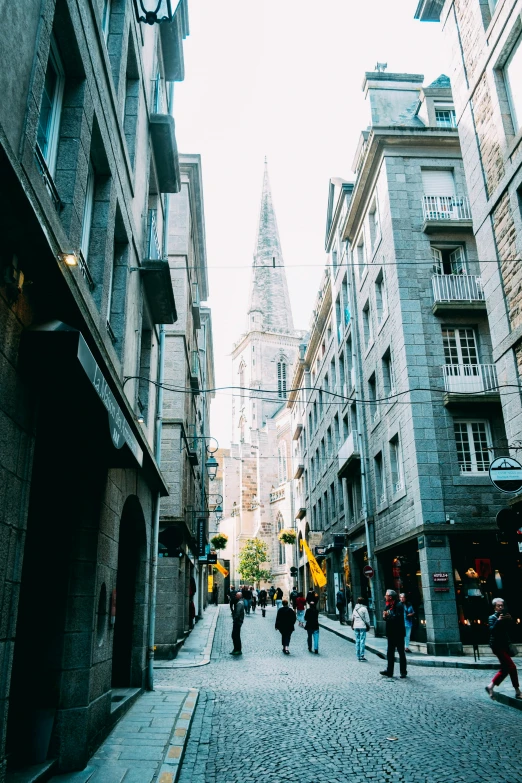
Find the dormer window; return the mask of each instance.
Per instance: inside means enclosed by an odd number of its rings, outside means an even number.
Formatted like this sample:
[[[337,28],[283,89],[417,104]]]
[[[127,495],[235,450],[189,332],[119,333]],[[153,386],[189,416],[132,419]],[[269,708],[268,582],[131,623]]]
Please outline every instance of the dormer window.
[[[442,106],[442,105],[435,106],[435,115],[437,127],[450,128],[456,128],[457,126],[455,110],[453,106],[449,105]]]

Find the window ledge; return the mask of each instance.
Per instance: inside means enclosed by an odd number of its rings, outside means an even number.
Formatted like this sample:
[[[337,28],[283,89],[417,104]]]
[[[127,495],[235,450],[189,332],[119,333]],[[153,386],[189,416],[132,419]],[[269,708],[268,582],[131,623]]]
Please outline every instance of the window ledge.
[[[375,257],[379,249],[380,245],[382,241],[382,232],[380,232],[378,237],[377,237],[374,249],[372,251],[370,262],[371,263],[373,264],[375,260]]]
[[[391,312],[387,308],[385,316],[380,322],[378,326],[378,333],[379,335],[381,331],[387,321]]]
[[[377,505],[377,513],[381,513],[387,509],[388,509],[389,505],[388,497],[384,502]]]
[[[405,488],[403,488],[403,489],[393,495],[391,502],[393,504],[397,502],[405,497],[407,493]]]

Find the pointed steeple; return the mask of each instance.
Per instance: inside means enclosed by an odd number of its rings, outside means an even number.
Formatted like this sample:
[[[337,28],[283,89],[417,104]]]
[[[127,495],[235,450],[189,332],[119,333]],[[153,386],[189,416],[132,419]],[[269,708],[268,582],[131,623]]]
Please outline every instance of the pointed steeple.
[[[265,163],[259,220],[253,263],[253,275],[251,285],[247,327],[249,331],[253,329],[294,334],[294,328],[287,283],[276,218],[273,205],[266,156]]]

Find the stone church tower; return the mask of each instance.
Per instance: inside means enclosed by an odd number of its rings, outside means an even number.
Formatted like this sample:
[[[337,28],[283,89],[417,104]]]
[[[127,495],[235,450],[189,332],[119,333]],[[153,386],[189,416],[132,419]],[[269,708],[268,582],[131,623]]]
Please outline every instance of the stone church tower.
[[[287,593],[287,558],[277,539],[278,528],[293,526],[291,494],[286,485],[290,480],[291,452],[290,422],[287,407],[287,391],[292,379],[299,346],[304,334],[294,328],[283,258],[267,169],[266,159],[265,166],[258,229],[253,260],[251,285],[247,314],[246,331],[234,346],[232,356],[232,385],[236,387],[232,401],[232,443],[230,456],[224,459],[225,518],[232,514],[228,527],[235,542],[229,543],[232,575],[237,580],[237,560],[243,542],[254,535],[263,538],[269,546],[273,578]]]

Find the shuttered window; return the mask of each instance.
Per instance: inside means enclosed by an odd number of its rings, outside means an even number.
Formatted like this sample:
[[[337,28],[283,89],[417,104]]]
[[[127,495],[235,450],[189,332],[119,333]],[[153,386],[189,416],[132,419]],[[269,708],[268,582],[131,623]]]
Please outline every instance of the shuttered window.
[[[450,197],[455,195],[454,177],[452,171],[432,170],[423,169],[422,172],[423,187],[425,196],[446,196]]]
[[[278,397],[286,399],[287,393],[286,362],[279,361],[277,365],[278,387]]]

